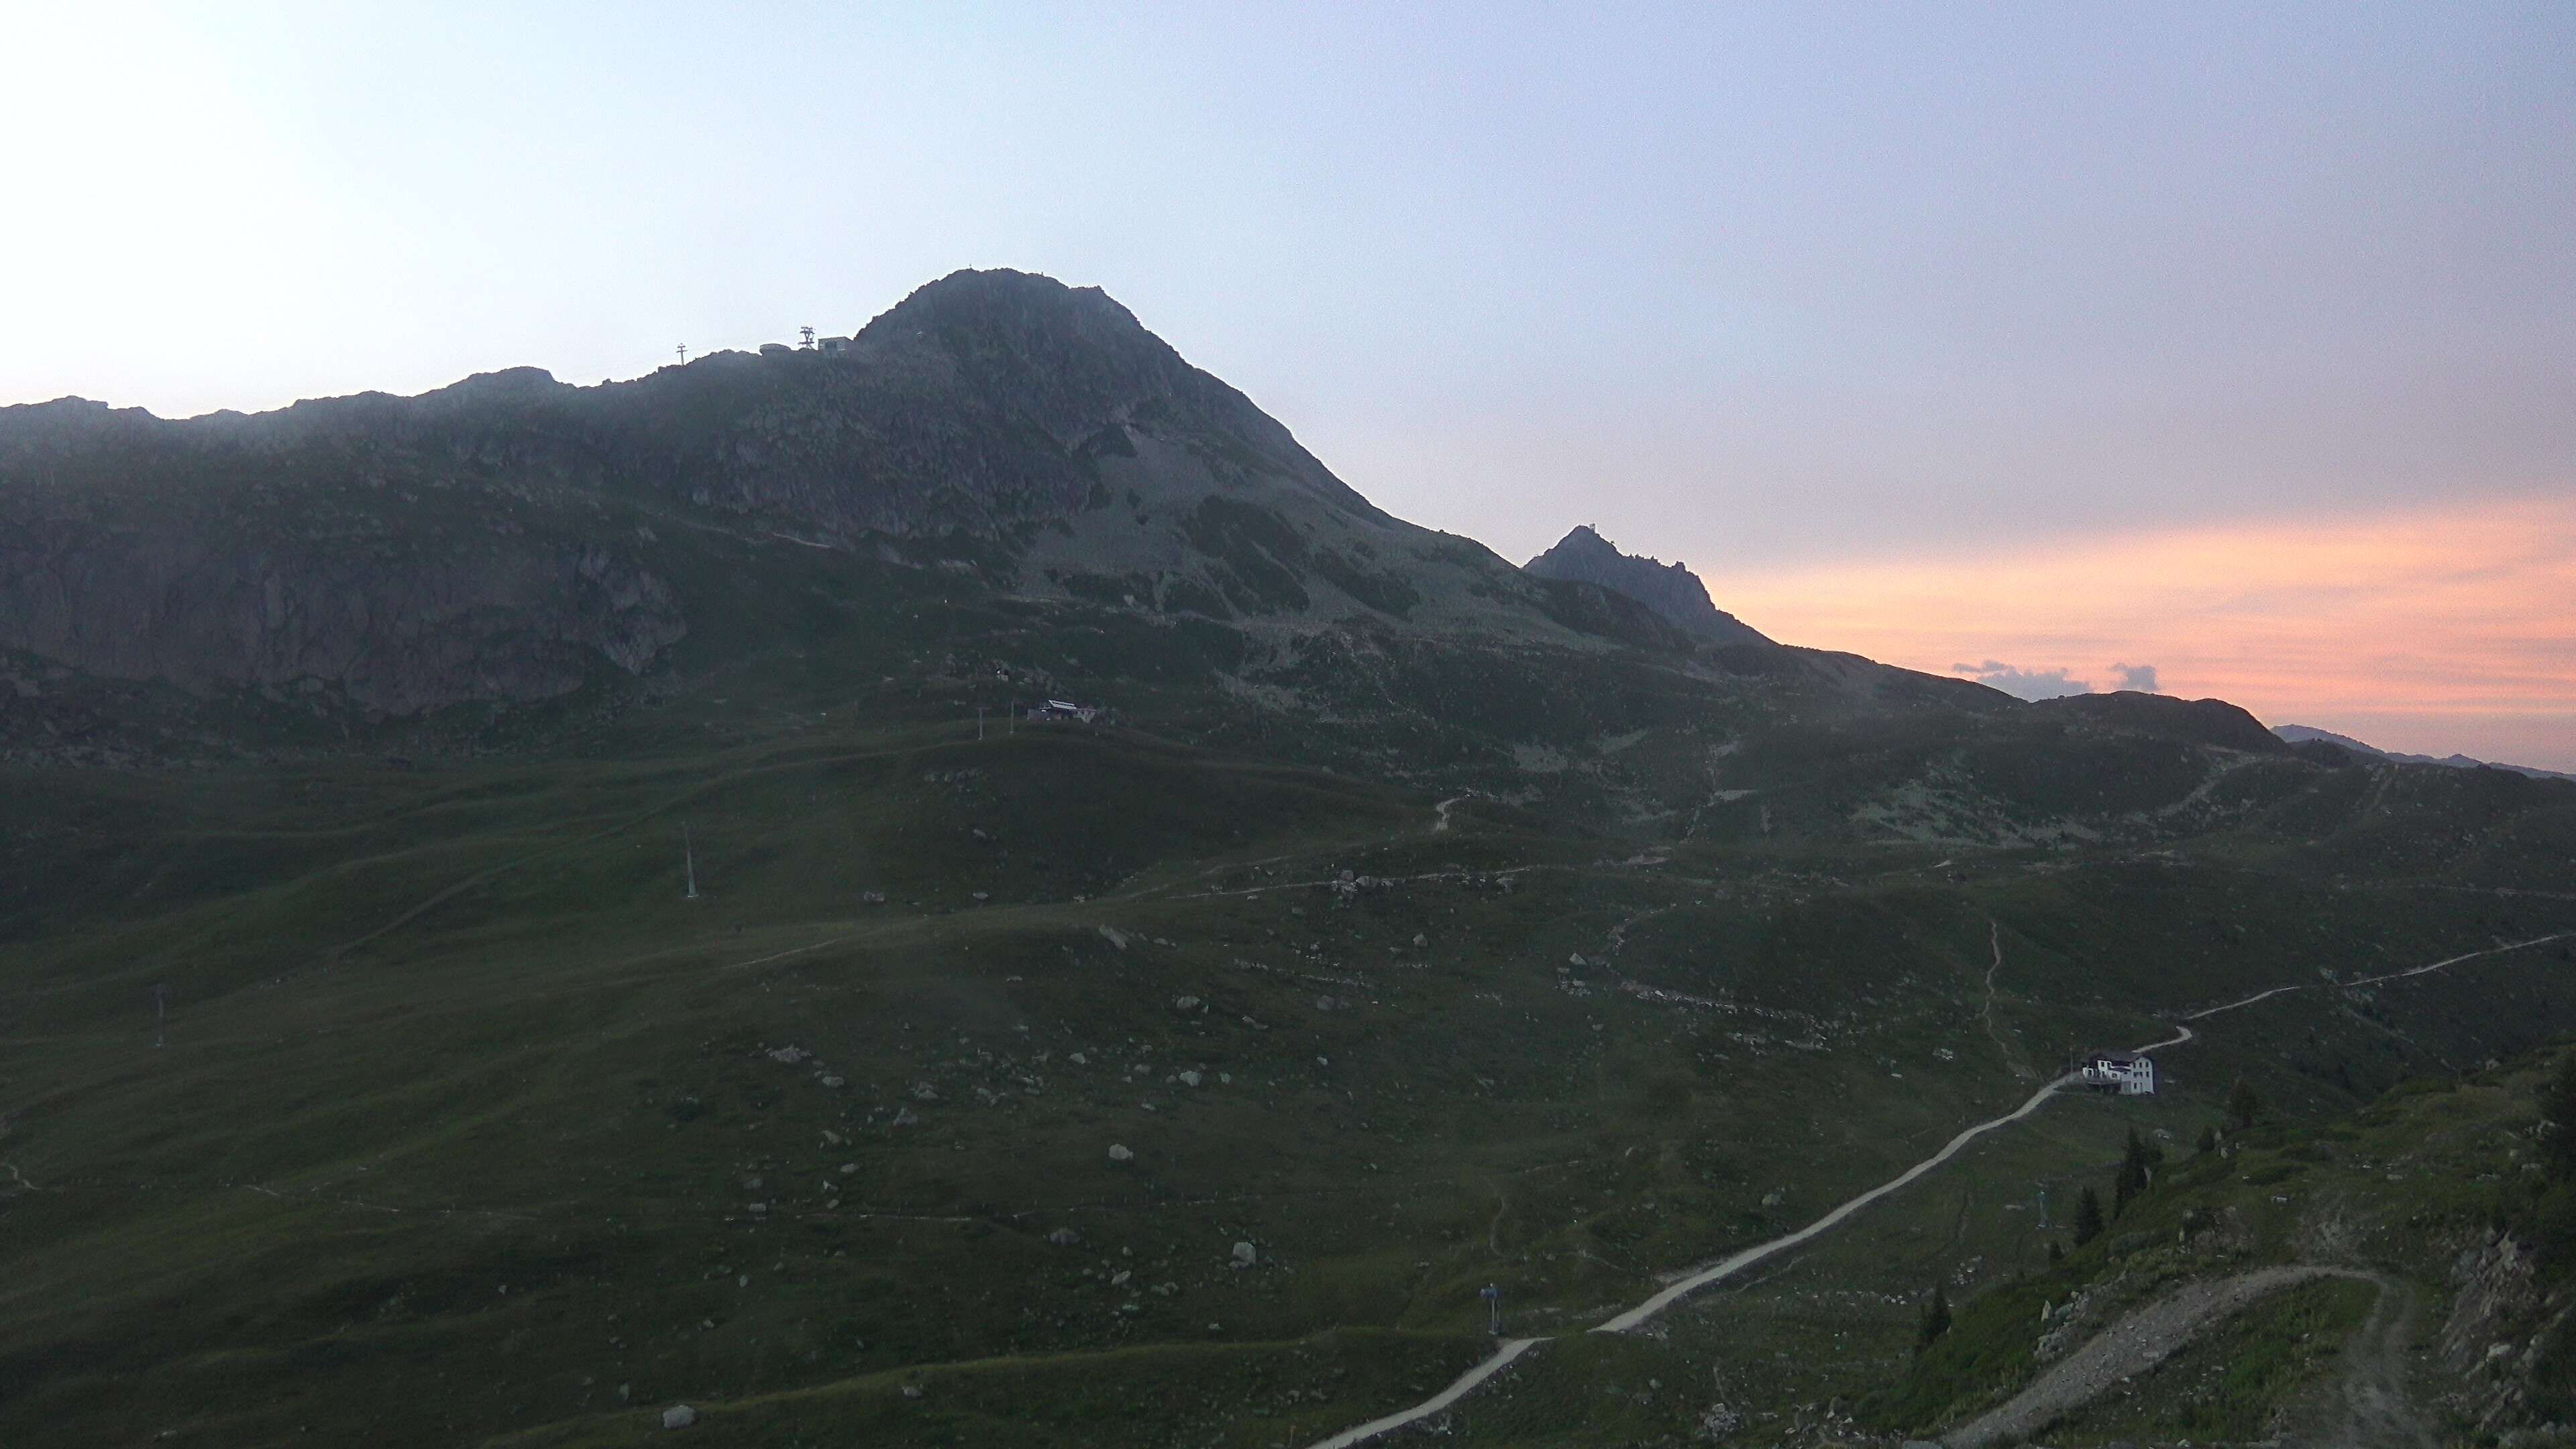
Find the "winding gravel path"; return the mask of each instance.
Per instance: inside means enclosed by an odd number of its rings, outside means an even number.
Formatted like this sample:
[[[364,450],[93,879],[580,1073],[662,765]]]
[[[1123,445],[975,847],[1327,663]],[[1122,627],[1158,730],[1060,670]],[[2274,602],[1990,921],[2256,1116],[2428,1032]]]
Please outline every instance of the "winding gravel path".
[[[2400,1281],[2380,1278],[2381,1294],[2370,1320],[2355,1334],[2346,1349],[2344,1373],[2338,1387],[2333,1424],[2325,1436],[2312,1441],[2317,1449],[2434,1449],[2436,1440],[2415,1408],[2406,1388],[2409,1353],[2420,1303],[2414,1288]],[[2284,1442],[2295,1445],[2304,1442],[2294,1437]]]
[[[1525,1338],[1505,1341],[1496,1353],[1474,1367],[1434,1397],[1411,1408],[1339,1433],[1314,1445],[1312,1449],[1345,1449],[1444,1410],[1545,1339]]]
[[[2048,1082],[2011,1112],[1964,1129],[1931,1156],[1896,1177],[1844,1202],[1805,1228],[1736,1253],[1669,1286],[1634,1307],[1594,1327],[1591,1332],[1618,1333],[1638,1327],[1690,1294],[1821,1235],[1863,1208],[1908,1185],[1950,1159],[1976,1137],[2031,1115],[2074,1078],[2070,1074]],[[1309,1449],[1346,1449],[1444,1410],[1544,1339],[1514,1339],[1427,1401],[1317,1442]],[[2406,970],[2340,983],[2278,987],[2189,1014],[2182,1021],[2202,1020],[2293,991],[2346,989],[2430,973],[2471,960],[2555,942],[2576,933],[2561,932],[2465,953]],[[2191,1042],[2197,1035],[2190,1026],[2176,1022],[2174,1035],[2135,1049],[2141,1054]],[[2369,1277],[2349,1270],[2314,1268],[2263,1271]],[[2402,1397],[2395,1404],[2395,1413],[2405,1414]],[[2077,1358],[2093,1350],[2089,1343]]]

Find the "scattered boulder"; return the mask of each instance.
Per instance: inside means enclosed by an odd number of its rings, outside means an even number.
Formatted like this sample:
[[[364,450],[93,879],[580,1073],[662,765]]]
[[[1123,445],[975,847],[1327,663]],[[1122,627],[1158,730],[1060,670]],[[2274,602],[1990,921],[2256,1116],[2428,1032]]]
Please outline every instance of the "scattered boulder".
[[[916,1125],[919,1120],[909,1107],[900,1108],[891,1125],[897,1128],[907,1127]]]
[[[662,1427],[667,1430],[685,1429],[697,1423],[698,1413],[692,1406],[681,1404],[666,1409],[662,1415]]]
[[[1176,1009],[1185,1012],[1200,1010],[1202,1006],[1201,999],[1193,995],[1182,995],[1175,998],[1174,1005]]]
[[[769,1052],[768,1055],[771,1060],[784,1064],[793,1065],[806,1061],[811,1054],[799,1048],[787,1046]]]
[[[883,905],[887,898],[883,892],[870,890],[861,892],[860,898],[861,904],[874,905]]]
[[[1760,1205],[1765,1208],[1779,1207],[1785,1200],[1785,1192],[1780,1189],[1773,1189],[1763,1195],[1760,1201]]]
[[[1253,1267],[1258,1259],[1258,1251],[1254,1244],[1248,1241],[1237,1241],[1232,1247],[1232,1266],[1238,1270]]]
[[[1122,1144],[1112,1144],[1108,1150],[1109,1160],[1114,1163],[1126,1163],[1132,1161],[1134,1157],[1133,1152]]]
[[[1195,1070],[1186,1070],[1179,1074],[1179,1081],[1187,1087],[1196,1088],[1200,1086],[1203,1079],[1201,1073]]]
[[[1071,1247],[1080,1245],[1081,1238],[1078,1232],[1068,1227],[1060,1227],[1046,1234],[1046,1241],[1052,1245],[1060,1247]]]
[[[1412,946],[1418,949],[1426,947],[1428,943],[1427,933],[1417,933],[1412,939]]]
[[[926,1080],[916,1084],[911,1090],[911,1094],[916,1100],[924,1102],[934,1102],[939,1100],[939,1094],[934,1085]]]
[[[837,1075],[825,1075],[819,1079],[822,1086],[828,1089],[839,1089],[845,1085],[845,1079]]]
[[[1129,938],[1127,934],[1113,927],[1104,924],[1098,927],[1098,933],[1116,948],[1123,951],[1127,948]]]

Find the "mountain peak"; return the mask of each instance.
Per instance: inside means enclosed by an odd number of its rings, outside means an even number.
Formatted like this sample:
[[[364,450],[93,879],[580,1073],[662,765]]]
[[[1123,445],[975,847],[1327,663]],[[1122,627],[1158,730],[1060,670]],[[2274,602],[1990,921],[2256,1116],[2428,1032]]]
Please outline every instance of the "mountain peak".
[[[1726,643],[1772,643],[1769,639],[1715,606],[1702,581],[1681,562],[1666,565],[1651,557],[1626,555],[1587,523],[1573,528],[1560,542],[1525,565],[1526,572],[1543,577],[1577,580],[1608,588],[1640,601],[1678,626],[1697,634]]]
[[[1001,345],[1016,353],[1049,353],[1078,348],[1150,355],[1155,362],[1182,365],[1177,354],[1142,325],[1130,311],[1098,287],[1071,287],[1049,276],[1006,269],[964,269],[921,286],[861,330],[860,339],[895,343],[919,335],[936,336],[953,344]]]

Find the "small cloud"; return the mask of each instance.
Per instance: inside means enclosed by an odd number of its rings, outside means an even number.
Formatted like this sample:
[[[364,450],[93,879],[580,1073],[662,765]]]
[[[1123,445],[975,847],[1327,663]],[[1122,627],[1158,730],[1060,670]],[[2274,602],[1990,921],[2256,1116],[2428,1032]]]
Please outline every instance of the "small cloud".
[[[2090,681],[2070,679],[2067,667],[2057,667],[2041,670],[2027,670],[1990,659],[1980,664],[1953,664],[1953,671],[2020,698],[2033,701],[2092,692]]]
[[[2115,688],[2140,692],[2155,693],[2160,691],[2156,665],[2131,665],[2123,663],[2114,663],[2108,667],[2119,680]]]

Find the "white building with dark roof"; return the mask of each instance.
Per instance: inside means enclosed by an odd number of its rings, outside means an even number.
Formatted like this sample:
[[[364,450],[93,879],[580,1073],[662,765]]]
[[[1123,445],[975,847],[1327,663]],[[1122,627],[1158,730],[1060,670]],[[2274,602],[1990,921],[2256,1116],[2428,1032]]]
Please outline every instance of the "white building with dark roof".
[[[2155,1090],[2154,1064],[2150,1058],[2136,1052],[2096,1051],[2086,1055],[2079,1068],[2080,1081],[2089,1089],[2126,1095],[2152,1095]]]

